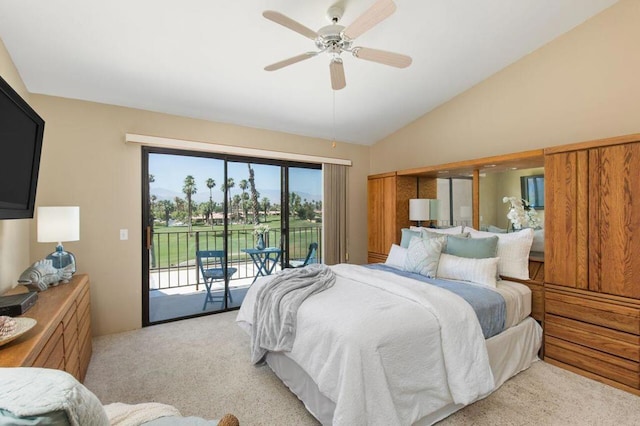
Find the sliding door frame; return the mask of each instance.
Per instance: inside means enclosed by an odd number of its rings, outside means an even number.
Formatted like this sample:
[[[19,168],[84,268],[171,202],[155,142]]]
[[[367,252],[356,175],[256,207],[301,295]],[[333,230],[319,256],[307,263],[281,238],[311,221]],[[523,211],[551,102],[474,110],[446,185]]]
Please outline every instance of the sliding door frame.
[[[224,308],[216,311],[196,313],[188,316],[158,321],[150,322],[149,313],[149,305],[150,243],[153,237],[152,233],[153,223],[148,223],[151,216],[151,211],[149,179],[149,154],[157,154],[176,155],[200,157],[224,161],[224,180],[226,184],[228,177],[228,162],[237,162],[277,166],[281,168],[280,196],[281,214],[281,238],[279,244],[283,251],[280,261],[281,268],[289,262],[289,221],[290,217],[289,198],[289,168],[292,167],[322,170],[322,164],[263,158],[198,151],[193,151],[161,147],[141,146],[141,179],[142,229],[140,242],[141,246],[142,276],[142,323],[143,327],[190,318],[197,317],[240,309],[228,307],[227,295],[229,291],[229,279],[225,279],[225,289]],[[229,188],[226,188],[223,205],[223,231],[225,236],[223,240],[223,252],[228,253],[228,194]]]

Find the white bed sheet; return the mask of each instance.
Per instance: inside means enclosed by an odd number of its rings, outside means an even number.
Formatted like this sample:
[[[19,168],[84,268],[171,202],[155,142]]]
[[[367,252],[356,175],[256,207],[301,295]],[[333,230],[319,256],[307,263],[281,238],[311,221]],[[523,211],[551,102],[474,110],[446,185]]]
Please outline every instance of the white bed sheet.
[[[494,391],[510,378],[529,367],[532,363],[538,359],[537,355],[542,339],[542,328],[533,318],[528,317],[518,324],[491,338],[486,340],[490,363],[496,385]],[[269,353],[266,359],[267,363],[274,372],[293,393],[302,401],[309,412],[324,425],[331,425],[335,404],[328,398],[320,392],[316,384],[304,370],[284,353]],[[430,425],[462,409],[464,405],[451,403],[419,420],[415,425]]]

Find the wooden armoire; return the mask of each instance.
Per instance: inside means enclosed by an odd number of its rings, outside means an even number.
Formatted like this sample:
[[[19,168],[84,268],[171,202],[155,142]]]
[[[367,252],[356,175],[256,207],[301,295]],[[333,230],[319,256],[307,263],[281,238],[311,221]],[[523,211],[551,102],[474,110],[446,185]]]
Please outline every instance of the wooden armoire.
[[[385,261],[392,245],[400,243],[402,228],[408,228],[411,224],[409,220],[409,200],[413,198],[436,198],[436,190],[435,179],[420,178],[416,176],[402,176],[394,172],[368,176],[368,263],[376,263]]]
[[[545,149],[545,327],[545,360],[578,373],[640,395],[640,134]]]

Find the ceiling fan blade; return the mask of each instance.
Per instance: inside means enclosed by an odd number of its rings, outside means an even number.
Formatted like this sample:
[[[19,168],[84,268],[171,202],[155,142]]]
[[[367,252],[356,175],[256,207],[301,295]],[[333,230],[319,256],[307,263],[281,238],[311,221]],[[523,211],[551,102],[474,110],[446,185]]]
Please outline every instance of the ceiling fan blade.
[[[292,19],[280,13],[275,11],[268,10],[263,12],[264,17],[270,20],[294,31],[314,41],[318,36],[316,32],[303,25]]]
[[[406,55],[375,49],[360,47],[353,48],[353,55],[358,58],[400,68],[405,68],[412,64],[412,58]]]
[[[369,30],[395,12],[396,6],[392,0],[379,0],[360,16],[343,31],[343,34],[352,40]]]
[[[282,68],[313,57],[319,53],[317,52],[308,52],[283,60],[267,66],[264,69],[267,71],[274,71]]]
[[[336,58],[331,61],[330,66],[331,81],[333,90],[339,90],[343,89],[346,85],[346,81],[344,71],[343,63],[340,58]]]

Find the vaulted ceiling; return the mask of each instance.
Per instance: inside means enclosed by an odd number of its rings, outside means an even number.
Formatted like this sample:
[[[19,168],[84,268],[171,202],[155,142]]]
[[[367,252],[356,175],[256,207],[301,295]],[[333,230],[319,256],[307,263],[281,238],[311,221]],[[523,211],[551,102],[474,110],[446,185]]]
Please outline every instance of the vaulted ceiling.
[[[263,10],[276,10],[316,31],[329,23],[325,12],[336,3],[345,9],[340,24],[347,26],[373,4],[376,0],[258,0],[254,1],[174,0],[0,0],[0,35],[29,92],[98,102],[355,143],[371,145],[614,4],[616,0],[396,0],[397,12],[355,40],[357,45],[398,52],[413,57],[413,65],[403,70],[343,55],[347,87],[335,92],[330,88],[329,57],[325,53],[274,72],[264,71],[266,65],[315,49],[314,41],[262,17]]]

